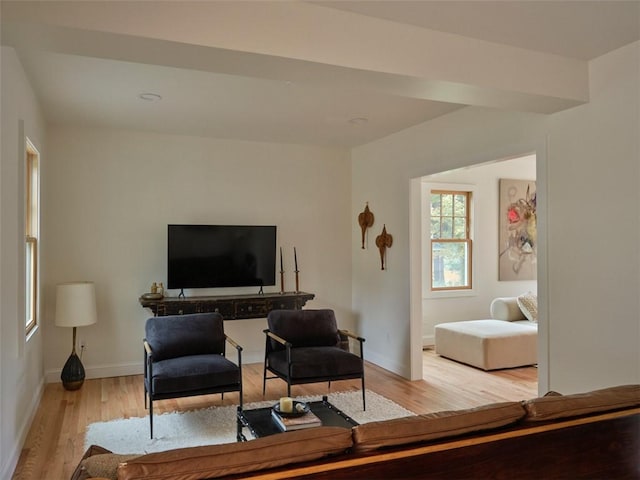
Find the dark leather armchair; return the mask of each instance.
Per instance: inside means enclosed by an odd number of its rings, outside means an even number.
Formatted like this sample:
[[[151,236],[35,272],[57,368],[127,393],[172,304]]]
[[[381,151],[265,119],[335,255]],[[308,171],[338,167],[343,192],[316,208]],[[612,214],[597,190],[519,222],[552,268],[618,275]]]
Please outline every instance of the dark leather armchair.
[[[150,434],[153,439],[153,404],[155,400],[219,393],[238,391],[240,407],[242,407],[242,381],[241,358],[242,347],[225,335],[222,316],[217,313],[196,314],[154,317],[148,319],[145,326],[144,353],[144,373],[145,407],[149,399],[150,425]],[[238,357],[237,365],[225,357],[225,349],[227,341],[236,348]]]
[[[291,397],[291,385],[322,382],[350,379],[361,378],[362,382],[363,409],[366,409],[364,371],[363,346],[364,339],[344,330],[338,330],[334,310],[272,310],[267,317],[268,329],[264,330],[266,338],[263,384],[263,396],[265,392],[267,379],[280,378],[287,382],[287,395]],[[348,343],[348,337],[359,341],[359,355],[350,352],[344,345]],[[267,372],[270,372],[276,376],[267,377]]]

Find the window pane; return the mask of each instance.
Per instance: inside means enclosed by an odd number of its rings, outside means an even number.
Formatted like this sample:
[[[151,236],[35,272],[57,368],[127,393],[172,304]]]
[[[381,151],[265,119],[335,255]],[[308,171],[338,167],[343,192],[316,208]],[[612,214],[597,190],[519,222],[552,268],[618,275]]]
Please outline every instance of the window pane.
[[[453,228],[453,219],[449,217],[444,217],[442,218],[442,222],[441,233],[440,238],[452,238]]]
[[[455,194],[454,204],[454,208],[455,216],[465,216],[466,214],[466,195],[462,195],[458,194],[456,196]]]
[[[26,276],[25,280],[26,312],[26,322],[27,332],[35,325],[36,317],[36,276],[37,272],[36,267],[36,259],[37,245],[35,239],[29,238],[26,243]]]
[[[454,222],[453,237],[457,239],[466,239],[466,221],[465,217],[461,218],[455,217]]]
[[[430,229],[431,233],[431,237],[432,239],[437,238],[441,238],[440,235],[441,235],[440,228],[440,218],[438,217],[433,217],[433,215],[430,219],[431,227]]]
[[[31,305],[32,292],[31,281],[31,273],[34,269],[33,254],[33,244],[30,242],[26,242],[26,273],[27,271],[26,280],[26,284],[27,308]],[[27,312],[27,323],[29,323],[30,312]]]
[[[441,206],[441,196],[438,194],[431,194],[431,215],[434,216],[440,216]]]
[[[468,277],[467,260],[468,250],[466,242],[432,242],[432,288],[468,287]]]
[[[453,216],[453,195],[449,194],[442,194],[442,216]]]

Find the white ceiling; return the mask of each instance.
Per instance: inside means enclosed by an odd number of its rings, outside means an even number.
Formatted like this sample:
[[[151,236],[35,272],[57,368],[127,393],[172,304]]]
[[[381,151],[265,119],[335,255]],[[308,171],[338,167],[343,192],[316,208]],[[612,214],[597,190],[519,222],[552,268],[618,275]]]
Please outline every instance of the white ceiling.
[[[543,0],[456,1],[446,0],[426,0],[360,1],[342,0],[316,2],[322,5],[370,16],[464,36],[579,59],[590,60],[638,39],[640,28],[640,2],[635,1]]]
[[[207,6],[185,2],[2,2],[2,44],[15,47],[50,123],[125,129],[260,141],[351,147],[380,138],[469,104],[547,113],[582,103],[581,94],[573,94],[560,80],[587,73],[585,61],[640,39],[640,2],[588,1],[445,1],[207,2]],[[520,80],[506,84],[522,70],[513,58],[531,64],[531,86]],[[140,100],[138,95],[149,91],[163,96],[159,103]]]

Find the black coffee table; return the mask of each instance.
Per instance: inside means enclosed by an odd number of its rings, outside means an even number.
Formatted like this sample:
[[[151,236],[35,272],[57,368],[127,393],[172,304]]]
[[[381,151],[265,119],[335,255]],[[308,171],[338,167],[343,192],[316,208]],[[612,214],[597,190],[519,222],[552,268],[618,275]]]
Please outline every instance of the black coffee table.
[[[237,417],[237,441],[243,441],[247,440],[242,431],[244,427],[248,428],[254,437],[258,438],[280,433],[285,433],[276,424],[271,415],[272,406],[255,409],[242,409],[238,406]],[[349,429],[359,424],[333,405],[328,401],[327,396],[323,396],[321,401],[307,402],[312,412],[320,418],[323,426],[335,426]]]

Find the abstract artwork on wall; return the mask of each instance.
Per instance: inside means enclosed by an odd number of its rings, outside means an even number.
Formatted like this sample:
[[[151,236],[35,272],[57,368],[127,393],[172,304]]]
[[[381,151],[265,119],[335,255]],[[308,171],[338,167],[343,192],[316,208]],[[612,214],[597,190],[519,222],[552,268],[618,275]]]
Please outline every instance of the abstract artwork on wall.
[[[537,249],[536,182],[525,180],[499,179],[499,281],[526,280],[535,280],[537,276]]]

